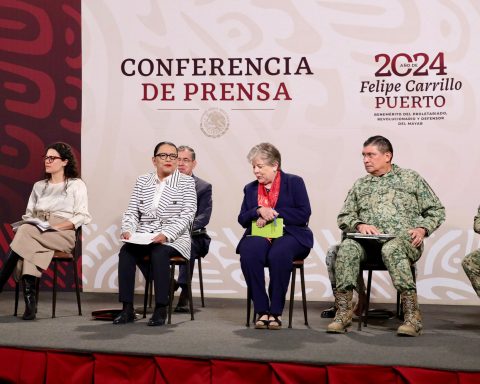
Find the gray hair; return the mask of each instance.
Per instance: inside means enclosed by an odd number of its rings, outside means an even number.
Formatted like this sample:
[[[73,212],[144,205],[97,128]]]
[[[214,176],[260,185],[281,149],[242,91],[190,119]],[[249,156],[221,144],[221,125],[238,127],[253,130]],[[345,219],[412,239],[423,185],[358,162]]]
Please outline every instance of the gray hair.
[[[178,152],[187,150],[188,151],[192,154],[192,159],[193,161],[196,160],[196,154],[194,150],[194,149],[189,146],[185,145],[182,145],[178,147]]]
[[[259,156],[266,160],[268,164],[272,166],[276,163],[278,163],[278,169],[281,169],[281,155],[277,148],[273,145],[269,143],[261,143],[254,146],[249,152],[247,156],[248,161],[251,163],[253,159]]]

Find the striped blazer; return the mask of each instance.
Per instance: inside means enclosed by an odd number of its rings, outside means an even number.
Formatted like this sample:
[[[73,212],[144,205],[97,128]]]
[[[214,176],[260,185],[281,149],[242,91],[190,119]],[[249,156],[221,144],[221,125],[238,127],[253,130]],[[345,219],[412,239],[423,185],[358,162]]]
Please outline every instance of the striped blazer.
[[[156,188],[155,172],[139,176],[134,187],[128,207],[122,218],[122,233],[127,232],[133,233],[138,232],[163,233],[169,240],[168,245],[176,249],[186,259],[190,259],[191,244],[190,231],[195,215],[197,204],[195,185],[194,179],[175,170],[163,191],[157,209],[153,212],[151,208]]]

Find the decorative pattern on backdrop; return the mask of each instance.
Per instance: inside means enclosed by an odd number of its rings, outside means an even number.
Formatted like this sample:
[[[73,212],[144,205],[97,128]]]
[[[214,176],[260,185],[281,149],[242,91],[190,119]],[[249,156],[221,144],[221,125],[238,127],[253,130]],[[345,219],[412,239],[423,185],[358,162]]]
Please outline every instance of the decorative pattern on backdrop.
[[[151,170],[151,153],[156,142],[166,140],[194,146],[198,162],[195,173],[213,185],[213,214],[207,230],[212,238],[209,254],[201,261],[206,296],[246,298],[246,287],[235,249],[243,231],[237,222],[244,185],[255,178],[245,157],[251,147],[263,141],[273,142],[282,154],[282,169],[304,178],[313,210],[309,225],[315,236],[315,246],[305,262],[308,300],[331,300],[331,290],[325,263],[325,251],[341,237],[335,220],[350,186],[365,173],[360,156],[363,141],[370,136],[382,133],[392,141],[395,153],[394,160],[401,167],[414,169],[428,181],[447,209],[447,220],[425,243],[425,251],[417,266],[417,283],[421,304],[479,304],[477,297],[460,265],[464,255],[479,247],[480,237],[470,229],[478,206],[479,179],[474,168],[479,162],[479,116],[474,107],[480,87],[477,47],[480,39],[479,2],[431,2],[399,1],[383,2],[378,0],[301,2],[270,0],[243,2],[145,0],[136,2],[90,1],[82,2],[83,76],[83,169],[88,181],[93,223],[84,230],[83,278],[85,291],[116,292],[121,217],[137,176]],[[387,273],[378,271],[373,279],[372,300],[394,303],[396,295]],[[198,294],[198,275],[195,267],[193,293]],[[142,293],[144,281],[138,273],[137,290]]]
[[[56,141],[65,141],[72,146],[80,164],[81,94],[81,0],[66,0],[51,2],[39,2],[11,0],[3,0],[0,4],[0,181],[0,256],[2,263],[13,235],[9,223],[19,220],[25,209],[33,183],[43,177],[43,164],[42,157],[45,146]],[[73,286],[72,275],[60,267],[58,285],[60,289]],[[41,283],[51,288],[52,273],[48,270]]]

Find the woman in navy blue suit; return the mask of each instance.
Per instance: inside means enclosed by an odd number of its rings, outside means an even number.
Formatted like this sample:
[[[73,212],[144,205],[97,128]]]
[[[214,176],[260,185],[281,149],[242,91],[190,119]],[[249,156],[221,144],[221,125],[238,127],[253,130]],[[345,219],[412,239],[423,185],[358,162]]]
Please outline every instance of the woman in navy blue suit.
[[[261,143],[252,148],[247,157],[252,166],[256,180],[246,185],[244,189],[244,196],[238,221],[246,230],[237,247],[237,251],[240,255],[241,267],[248,287],[251,291],[255,312],[258,316],[254,327],[260,329],[280,329],[282,324],[281,317],[283,311],[291,273],[293,260],[306,258],[313,246],[313,235],[308,226],[311,210],[308,196],[303,179],[295,175],[284,173],[281,169],[281,155],[277,148],[268,143]],[[277,218],[283,218],[283,236],[273,239],[257,236],[251,236],[252,225],[263,227]],[[265,287],[265,267],[269,268],[270,281],[267,294]]]

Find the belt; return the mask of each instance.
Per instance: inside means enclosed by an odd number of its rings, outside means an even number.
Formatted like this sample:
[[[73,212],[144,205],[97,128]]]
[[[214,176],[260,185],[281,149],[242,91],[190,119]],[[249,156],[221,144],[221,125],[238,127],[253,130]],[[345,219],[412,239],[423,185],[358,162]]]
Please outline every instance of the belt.
[[[48,221],[50,218],[51,213],[48,211],[42,211],[38,210],[40,211],[34,211],[34,217],[38,218],[44,221]]]

